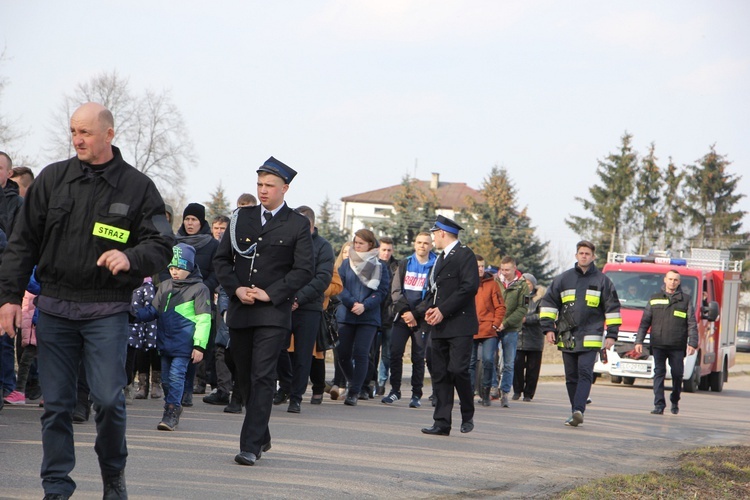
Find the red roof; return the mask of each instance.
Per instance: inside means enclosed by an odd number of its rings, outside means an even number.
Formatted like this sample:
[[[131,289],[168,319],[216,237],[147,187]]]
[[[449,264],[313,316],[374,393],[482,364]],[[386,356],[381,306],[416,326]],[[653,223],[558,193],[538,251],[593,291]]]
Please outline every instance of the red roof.
[[[483,196],[476,190],[470,187],[465,183],[439,182],[437,192],[438,208],[443,209],[448,209],[459,210],[468,208],[467,198],[472,198],[480,203],[484,202]],[[350,202],[393,205],[394,196],[402,189],[402,184],[401,184],[340,198],[342,202]],[[429,192],[430,188],[430,181],[414,180],[410,181],[415,184],[417,188],[424,192]]]

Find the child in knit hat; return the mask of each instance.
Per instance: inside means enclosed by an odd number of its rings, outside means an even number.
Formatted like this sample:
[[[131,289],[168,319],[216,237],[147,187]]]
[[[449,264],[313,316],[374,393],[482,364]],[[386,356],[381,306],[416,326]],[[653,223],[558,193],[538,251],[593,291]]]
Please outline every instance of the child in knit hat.
[[[201,362],[209,338],[211,319],[211,296],[209,290],[203,283],[199,268],[194,265],[195,249],[190,245],[179,243],[173,247],[173,258],[169,265],[170,279],[162,282],[151,305],[132,312],[139,321],[147,321],[156,318],[158,326],[157,345],[162,361],[162,375],[165,405],[163,417],[157,428],[161,430],[173,431],[177,427],[182,410],[181,403],[188,364]]]

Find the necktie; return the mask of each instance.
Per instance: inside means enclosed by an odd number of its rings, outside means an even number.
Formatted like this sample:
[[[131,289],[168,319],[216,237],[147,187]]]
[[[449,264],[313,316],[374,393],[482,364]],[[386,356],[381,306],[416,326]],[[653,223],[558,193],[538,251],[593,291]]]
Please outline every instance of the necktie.
[[[444,262],[444,252],[441,252],[435,264],[435,272],[438,272],[442,266]]]
[[[266,210],[263,212],[263,216],[266,222],[270,221],[273,215],[270,211]]]

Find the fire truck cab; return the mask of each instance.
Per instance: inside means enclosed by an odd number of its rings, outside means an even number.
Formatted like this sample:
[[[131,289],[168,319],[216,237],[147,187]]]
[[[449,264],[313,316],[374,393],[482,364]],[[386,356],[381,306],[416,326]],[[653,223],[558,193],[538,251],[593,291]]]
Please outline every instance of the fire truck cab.
[[[652,295],[662,290],[664,274],[673,269],[680,273],[682,290],[691,296],[694,303],[699,335],[699,344],[695,355],[685,357],[684,389],[687,393],[702,390],[722,391],[724,382],[728,380],[728,369],[735,364],[742,262],[729,260],[728,251],[700,249],[693,249],[690,258],[673,258],[665,254],[635,255],[609,252],[608,261],[603,270],[615,285],[621,304],[622,323],[616,343],[607,353],[607,362],[597,359],[594,370],[596,374],[609,374],[612,382],[632,385],[637,378],[654,379],[654,363],[649,344],[650,333],[646,336],[643,353],[641,357],[632,357],[636,336],[644,310]],[[672,377],[667,363],[667,379]]]

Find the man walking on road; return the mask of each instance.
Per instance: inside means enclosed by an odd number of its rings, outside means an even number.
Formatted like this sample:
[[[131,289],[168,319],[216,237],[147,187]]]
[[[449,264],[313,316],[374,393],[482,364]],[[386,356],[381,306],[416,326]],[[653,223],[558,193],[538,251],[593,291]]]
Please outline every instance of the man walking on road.
[[[615,343],[621,323],[620,305],[614,285],[609,278],[598,270],[594,264],[595,247],[592,242],[584,240],[577,243],[576,262],[574,267],[555,277],[542,300],[540,310],[540,321],[549,343],[556,344],[562,352],[567,388],[573,414],[565,421],[565,425],[576,427],[582,423],[591,386],[593,382],[593,370],[597,353],[602,347],[603,331],[606,323],[607,332],[605,348],[611,347]]]
[[[646,307],[636,336],[635,349],[638,354],[643,353],[643,343],[650,327],[650,345],[654,360],[654,407],[651,414],[663,414],[666,406],[664,394],[664,381],[666,374],[666,361],[669,361],[672,376],[671,413],[678,415],[684,371],[684,354],[693,355],[698,345],[698,335],[696,319],[692,296],[682,291],[680,274],[675,270],[671,270],[666,273],[662,291],[652,296]]]
[[[124,474],[127,456],[125,400],[122,389],[127,383],[125,367],[127,342],[129,333],[128,317],[133,290],[143,282],[144,277],[159,273],[171,260],[173,239],[165,214],[165,205],[156,187],[148,177],[124,161],[118,148],[112,146],[114,123],[112,113],[99,103],[85,103],[71,116],[70,129],[76,157],[47,166],[30,187],[0,268],[0,325],[10,336],[21,323],[21,301],[34,266],[42,289],[36,301],[39,314],[37,333],[39,374],[44,393],[44,412],[41,419],[43,454],[41,476],[46,498],[69,498],[77,486],[69,475],[76,463],[72,422],[79,368],[84,365],[96,413],[96,449],[104,485],[104,499],[127,498]]]
[[[436,401],[433,426],[421,429],[424,434],[449,436],[451,428],[454,391],[458,393],[462,418],[461,433],[467,433],[473,430],[474,405],[472,383],[469,376],[469,366],[473,343],[473,336],[479,327],[476,313],[475,298],[479,285],[476,258],[473,251],[458,240],[458,233],[462,228],[452,220],[439,215],[431,230],[437,250],[442,251],[433,268],[430,278],[430,291],[417,309],[420,314],[424,314],[425,321],[432,327],[431,339],[432,347],[432,377]]]
[[[268,425],[271,413],[279,355],[292,327],[292,307],[296,293],[314,277],[314,252],[309,219],[287,206],[284,196],[297,172],[271,156],[258,170],[257,192],[260,205],[243,207],[234,212],[228,233],[222,238],[214,258],[214,265],[220,283],[230,298],[226,321],[229,328],[231,349],[241,393],[246,405],[246,413],[240,436],[240,453],[235,456],[235,462],[251,467],[272,444]]]

